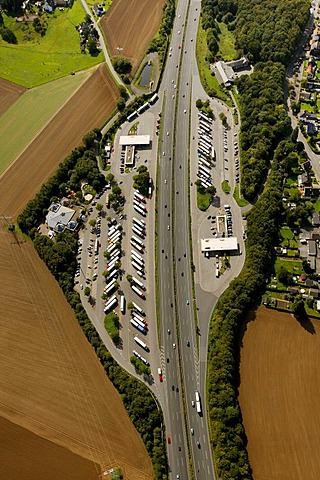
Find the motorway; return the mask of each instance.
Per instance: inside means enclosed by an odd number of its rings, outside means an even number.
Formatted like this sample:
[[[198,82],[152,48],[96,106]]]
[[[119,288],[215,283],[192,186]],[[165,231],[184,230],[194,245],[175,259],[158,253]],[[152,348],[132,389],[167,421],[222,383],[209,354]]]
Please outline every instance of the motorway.
[[[162,115],[162,134],[159,158],[161,165],[158,181],[158,233],[159,310],[161,325],[161,340],[167,361],[165,374],[166,404],[165,410],[167,431],[172,443],[168,446],[169,462],[174,478],[179,475],[181,479],[191,478],[188,459],[187,434],[190,444],[195,479],[214,479],[214,475],[203,394],[203,416],[198,415],[191,402],[195,397],[195,389],[203,393],[204,385],[199,385],[199,368],[192,287],[189,217],[189,174],[189,133],[192,71],[194,63],[194,51],[200,7],[200,2],[192,2],[188,12],[186,4],[178,4],[176,19],[173,30],[171,46],[160,92],[165,93]],[[180,372],[183,377],[183,395],[181,395],[181,383]],[[194,435],[190,434],[192,427]]]

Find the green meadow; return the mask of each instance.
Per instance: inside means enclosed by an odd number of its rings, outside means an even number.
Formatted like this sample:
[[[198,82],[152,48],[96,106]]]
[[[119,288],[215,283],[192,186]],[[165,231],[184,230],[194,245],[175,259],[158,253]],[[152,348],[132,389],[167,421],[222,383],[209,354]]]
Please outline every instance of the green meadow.
[[[73,71],[79,71],[90,67],[103,61],[103,54],[99,52],[98,56],[92,56],[88,53],[80,53],[80,44],[79,33],[75,27],[84,20],[85,12],[81,4],[80,0],[76,0],[72,8],[60,12],[57,8],[53,14],[45,14],[41,15],[41,21],[46,21],[48,26],[44,36],[35,33],[31,23],[17,22],[14,18],[3,15],[5,26],[13,30],[18,40],[16,45],[9,44],[0,39],[0,77],[29,88],[57,79],[69,74]]]

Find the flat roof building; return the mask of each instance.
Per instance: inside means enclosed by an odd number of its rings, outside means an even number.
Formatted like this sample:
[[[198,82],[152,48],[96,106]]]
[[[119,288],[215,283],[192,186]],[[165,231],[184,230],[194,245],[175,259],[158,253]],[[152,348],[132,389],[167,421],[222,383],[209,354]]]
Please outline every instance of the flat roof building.
[[[143,145],[149,145],[150,143],[150,135],[127,135],[125,136],[120,136],[119,145],[122,146],[126,146],[131,145],[129,146],[136,145],[134,146]]]
[[[135,146],[127,146],[125,152],[125,165],[128,167],[132,167],[134,164]]]
[[[229,252],[238,250],[238,242],[237,237],[223,237],[221,238],[215,238],[201,239],[201,250],[204,254],[204,252]]]
[[[316,242],[313,240],[309,240],[308,243],[308,255],[311,256],[315,256],[317,255],[317,251]]]

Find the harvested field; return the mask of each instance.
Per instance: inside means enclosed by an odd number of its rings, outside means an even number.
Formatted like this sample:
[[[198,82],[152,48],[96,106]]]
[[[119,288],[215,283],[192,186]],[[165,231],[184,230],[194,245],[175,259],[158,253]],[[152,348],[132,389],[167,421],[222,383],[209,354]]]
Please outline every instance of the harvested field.
[[[136,71],[150,42],[157,31],[159,27],[162,15],[162,10],[165,0],[133,0],[129,3],[124,0],[115,0],[112,4],[107,13],[102,19],[100,24],[103,29],[111,56],[123,56],[127,58],[131,61],[133,68],[133,74]],[[122,49],[119,53],[119,45]]]
[[[55,171],[60,162],[76,147],[81,144],[83,135],[95,127],[99,127],[104,123],[114,110],[119,96],[118,88],[113,81],[108,72],[105,65],[101,65],[93,74],[77,91],[18,158],[15,163],[10,166],[0,180],[0,189],[1,193],[0,204],[0,210],[4,215],[16,217],[22,210],[27,202],[34,196],[40,187]]]
[[[1,78],[0,79],[0,116],[23,94],[26,90],[25,88]]]
[[[0,457],[1,461],[0,476],[7,480],[20,478],[36,480],[51,479],[63,479],[98,480],[99,469],[97,464],[106,468],[121,466],[127,480],[148,480],[153,478],[151,462],[140,437],[133,426],[123,406],[121,398],[105,374],[91,346],[87,341],[58,285],[36,253],[30,241],[17,238],[5,228],[5,222],[1,220],[0,233],[1,308],[0,325],[0,417],[6,419],[0,421]],[[46,475],[43,474],[43,457],[46,462]],[[9,458],[16,465],[10,466]],[[6,420],[16,424],[11,426]],[[10,467],[15,474],[10,475]]]
[[[320,391],[319,365],[320,361],[320,323],[316,320],[305,321],[302,325],[292,315],[261,307],[257,311],[255,317],[248,322],[242,340],[240,374],[239,398],[246,432],[248,439],[248,453],[255,480],[318,480],[320,469],[319,445],[320,441],[320,419],[318,414]]]

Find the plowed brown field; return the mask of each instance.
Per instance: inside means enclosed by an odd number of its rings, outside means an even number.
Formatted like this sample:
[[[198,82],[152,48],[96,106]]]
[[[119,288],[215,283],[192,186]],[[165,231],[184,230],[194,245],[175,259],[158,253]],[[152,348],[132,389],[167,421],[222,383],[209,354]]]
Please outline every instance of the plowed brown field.
[[[23,94],[26,90],[25,88],[4,79],[0,78],[0,116]]]
[[[153,478],[152,466],[143,443],[128,417],[120,397],[106,376],[92,348],[87,341],[58,285],[36,253],[31,243],[17,238],[7,230],[6,222],[0,219],[0,275],[1,281],[0,302],[0,478],[7,480],[98,480],[101,469],[120,466],[127,480],[149,480]],[[119,94],[105,67],[101,66],[67,103],[34,141],[0,179],[0,213],[15,218],[24,206],[72,149],[80,144],[83,134],[104,122],[113,110]]]
[[[115,0],[112,4],[107,13],[101,20],[101,25],[106,37],[109,50],[112,56],[123,56],[129,59],[133,65],[133,74],[138,67],[142,59],[146,49],[159,27],[161,19],[163,6],[165,2],[164,0],[133,0],[129,2],[125,0]]]
[[[16,217],[22,210],[27,202],[33,197],[40,187],[55,171],[60,162],[76,147],[81,144],[83,135],[95,127],[100,127],[116,107],[116,103],[119,97],[118,89],[109,74],[105,65],[101,65],[95,72],[78,90],[58,113],[46,126],[38,136],[24,151],[0,179],[0,213],[9,216]]]
[[[92,348],[87,341],[58,285],[36,253],[30,241],[19,240],[5,228],[5,223],[2,219],[0,229],[0,272],[1,278],[0,301],[1,308],[0,323],[0,445],[0,477],[4,479],[47,480],[98,480],[99,464],[106,468],[121,466],[127,480],[149,480],[153,478],[151,462],[140,437],[134,428],[125,410],[120,397],[107,377]],[[14,423],[18,428],[2,421],[1,417]]]
[[[292,315],[260,307],[255,316],[248,324],[242,339],[240,374],[241,378],[239,397],[246,432],[248,439],[248,452],[255,480],[318,480],[320,473],[320,458],[319,454],[320,434],[320,418],[319,414],[320,382],[319,368],[320,362],[320,321],[312,320],[301,324]]]

